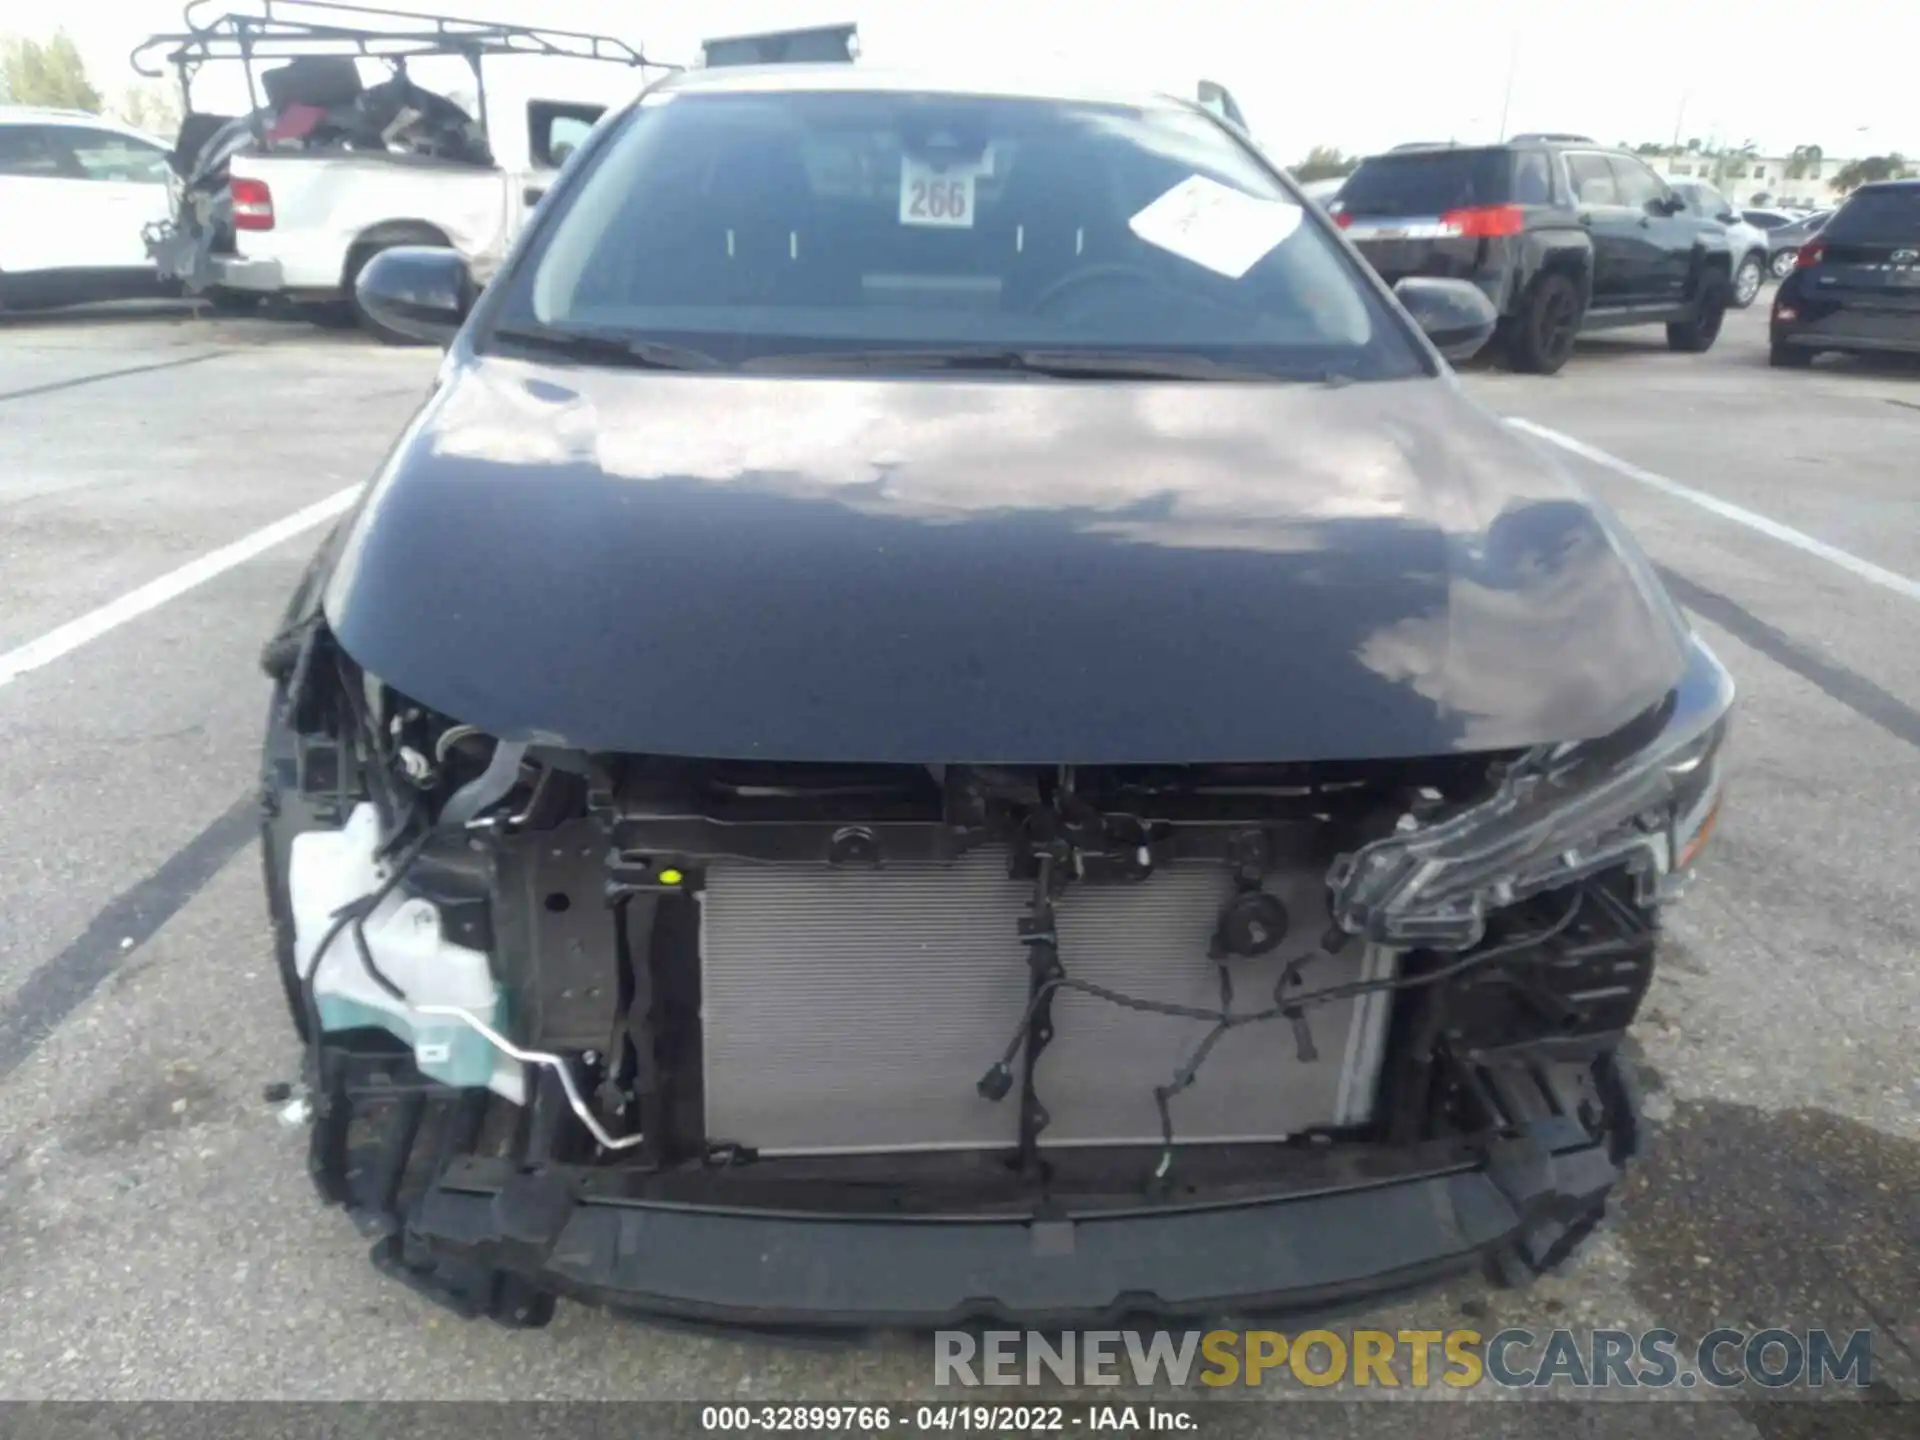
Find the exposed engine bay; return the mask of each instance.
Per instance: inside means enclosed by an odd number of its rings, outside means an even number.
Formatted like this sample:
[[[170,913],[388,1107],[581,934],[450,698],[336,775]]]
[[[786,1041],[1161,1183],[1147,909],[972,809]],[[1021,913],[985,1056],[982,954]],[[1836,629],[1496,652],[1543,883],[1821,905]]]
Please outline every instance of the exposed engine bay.
[[[602,754],[497,739],[417,704],[357,669],[316,618],[271,644],[266,663],[280,681],[267,772],[266,862],[284,982],[308,1051],[316,1182],[383,1237],[375,1260],[447,1300],[521,1324],[542,1318],[559,1292],[595,1296],[595,1283],[566,1284],[553,1248],[582,1199],[836,1214],[1030,1216],[1205,1204],[1447,1165],[1541,1125],[1612,1157],[1631,1142],[1632,1110],[1612,1053],[1651,980],[1654,921],[1666,834],[1546,856],[1531,885],[1511,870],[1504,907],[1441,906],[1421,922],[1456,933],[1450,949],[1396,943],[1379,882],[1381,842],[1433,834],[1488,795],[1513,808],[1515,756],[1338,765],[1028,767],[807,765]],[[1529,1264],[1563,1253],[1599,1218],[1559,1198]],[[435,1226],[432,1216],[460,1197],[484,1205],[485,1234]]]

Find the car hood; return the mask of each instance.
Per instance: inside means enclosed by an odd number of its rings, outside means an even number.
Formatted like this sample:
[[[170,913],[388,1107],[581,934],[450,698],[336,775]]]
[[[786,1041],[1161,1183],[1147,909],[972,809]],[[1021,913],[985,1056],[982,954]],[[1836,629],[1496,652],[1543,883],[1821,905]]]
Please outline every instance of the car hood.
[[[1681,674],[1685,625],[1616,521],[1551,459],[1465,398],[1450,378],[1344,385],[759,377],[577,368],[489,358],[454,362],[341,533],[324,599],[331,627],[357,662],[416,700],[501,736],[605,750],[793,761],[1131,763],[1365,759],[1501,749],[1608,734],[1662,698]]]

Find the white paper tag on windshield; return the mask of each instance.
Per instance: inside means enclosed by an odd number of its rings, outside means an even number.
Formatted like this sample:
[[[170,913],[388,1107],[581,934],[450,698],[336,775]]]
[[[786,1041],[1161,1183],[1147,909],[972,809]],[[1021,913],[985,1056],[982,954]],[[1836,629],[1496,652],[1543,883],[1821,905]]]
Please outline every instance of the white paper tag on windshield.
[[[1139,238],[1234,280],[1241,278],[1263,257],[1295,232],[1303,218],[1302,210],[1289,202],[1257,198],[1197,174],[1175,186],[1129,219],[1129,227]]]
[[[970,228],[974,225],[976,177],[981,173],[991,173],[989,160],[982,165],[958,164],[942,169],[911,155],[903,154],[900,187],[899,224],[948,228]]]

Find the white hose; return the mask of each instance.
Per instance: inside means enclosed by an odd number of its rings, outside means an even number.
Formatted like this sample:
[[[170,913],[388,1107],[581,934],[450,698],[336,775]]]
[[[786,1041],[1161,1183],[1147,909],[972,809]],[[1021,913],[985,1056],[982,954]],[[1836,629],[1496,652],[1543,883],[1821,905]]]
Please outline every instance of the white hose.
[[[414,1014],[457,1019],[476,1032],[499,1052],[518,1062],[548,1067],[557,1071],[571,1109],[603,1148],[616,1151],[631,1148],[643,1142],[644,1134],[639,1132],[623,1137],[613,1137],[594,1115],[580,1094],[566,1060],[554,1053],[525,1050],[517,1046],[467,1010],[454,1006],[426,1004],[412,1007]]]

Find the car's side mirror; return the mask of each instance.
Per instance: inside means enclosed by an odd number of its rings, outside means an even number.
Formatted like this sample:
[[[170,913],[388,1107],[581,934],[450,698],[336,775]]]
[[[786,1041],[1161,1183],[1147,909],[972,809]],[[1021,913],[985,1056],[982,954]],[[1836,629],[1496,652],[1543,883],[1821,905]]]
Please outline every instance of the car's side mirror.
[[[1202,80],[1198,83],[1197,93],[1199,104],[1243,130],[1247,128],[1244,117],[1231,93],[1216,81]]]
[[[1716,218],[1721,224],[1731,225],[1737,223],[1737,218],[1734,212],[1730,210],[1723,210]]]
[[[478,291],[467,261],[451,248],[400,245],[379,251],[361,269],[355,281],[355,294],[362,309],[378,323],[409,338],[441,345],[448,344],[464,322]]]
[[[1394,295],[1435,347],[1449,360],[1466,360],[1482,349],[1494,333],[1500,315],[1492,300],[1477,286],[1468,281],[1430,277],[1407,277],[1394,284]]]

